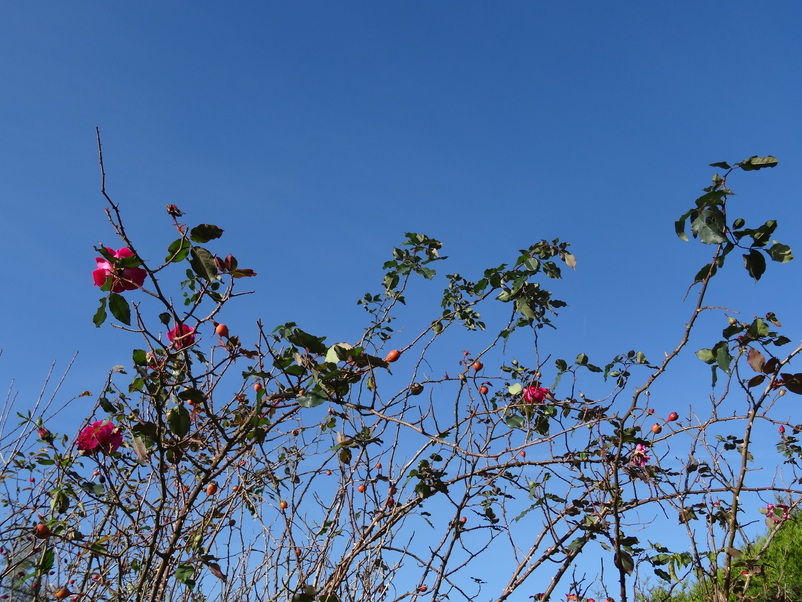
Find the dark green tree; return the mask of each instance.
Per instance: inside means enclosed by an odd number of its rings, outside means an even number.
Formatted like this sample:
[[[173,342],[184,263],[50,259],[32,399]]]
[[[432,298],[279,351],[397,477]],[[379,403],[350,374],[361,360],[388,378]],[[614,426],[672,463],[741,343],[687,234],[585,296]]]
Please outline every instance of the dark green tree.
[[[740,575],[737,584],[727,601],[774,602],[797,602],[802,599],[802,547],[798,544],[802,538],[802,515],[798,512],[791,513],[785,504],[770,504],[766,510],[767,531],[740,550],[730,550],[728,554],[733,560],[733,569]],[[640,602],[718,602],[713,585],[708,579],[700,579],[685,587],[679,585],[672,589],[657,587],[641,597]]]

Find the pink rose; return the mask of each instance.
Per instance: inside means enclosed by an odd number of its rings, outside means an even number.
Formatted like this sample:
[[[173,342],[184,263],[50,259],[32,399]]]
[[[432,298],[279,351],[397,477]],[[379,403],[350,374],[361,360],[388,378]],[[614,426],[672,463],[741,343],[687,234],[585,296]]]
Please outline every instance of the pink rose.
[[[109,421],[96,421],[82,430],[77,438],[77,448],[89,456],[99,451],[110,453],[116,451],[122,443],[123,439],[122,433]]]
[[[635,450],[632,454],[631,458],[631,462],[634,466],[645,467],[651,457],[647,453],[647,448],[641,444],[636,444]]]
[[[167,339],[171,342],[173,347],[178,350],[188,347],[194,344],[195,340],[195,329],[185,324],[180,324],[173,329],[167,332]]]
[[[550,394],[550,390],[547,388],[530,386],[524,389],[523,394],[523,400],[527,403],[542,403]]]
[[[120,268],[115,266],[103,257],[96,257],[97,269],[92,272],[95,286],[102,286],[106,283],[107,279],[111,278],[112,284],[110,290],[115,293],[119,293],[129,290],[134,290],[142,286],[147,275],[147,273],[144,269],[136,267]],[[124,248],[117,250],[106,248],[107,252],[117,259],[122,259],[134,257],[134,253],[129,248]]]

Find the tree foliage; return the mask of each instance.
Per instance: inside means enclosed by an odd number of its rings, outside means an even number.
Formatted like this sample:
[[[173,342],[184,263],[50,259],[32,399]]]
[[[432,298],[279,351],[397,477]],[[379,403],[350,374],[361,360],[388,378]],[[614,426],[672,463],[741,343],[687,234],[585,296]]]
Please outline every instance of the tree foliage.
[[[767,531],[740,549],[728,551],[733,558],[733,566],[739,570],[742,578],[731,599],[744,599],[759,602],[793,602],[802,599],[802,551],[798,545],[802,532],[802,522],[798,511],[791,513],[786,504],[769,504],[767,509],[762,510],[766,513]],[[696,581],[679,584],[677,588],[656,587],[637,598],[642,602],[704,602],[715,599],[715,587],[703,577]]]

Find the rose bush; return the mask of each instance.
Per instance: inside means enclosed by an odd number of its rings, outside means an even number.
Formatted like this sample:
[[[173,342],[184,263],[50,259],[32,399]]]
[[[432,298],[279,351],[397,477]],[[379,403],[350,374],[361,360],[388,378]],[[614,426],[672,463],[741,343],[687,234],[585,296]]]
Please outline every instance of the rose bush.
[[[312,602],[515,600],[534,590],[543,602],[569,595],[578,600],[634,600],[650,571],[672,587],[693,575],[709,575],[722,600],[737,599],[743,565],[721,549],[734,548],[744,533],[744,504],[767,509],[767,495],[780,495],[791,512],[801,500],[802,450],[794,408],[780,400],[785,393],[802,393],[802,376],[789,367],[802,347],[779,353],[787,342],[773,313],[750,321],[728,320],[721,338],[695,354],[712,369],[714,394],[708,404],[695,397],[693,410],[668,413],[669,428],[652,429],[662,412],[655,383],[684,350],[699,314],[718,311],[704,297],[724,255],[737,248],[747,251],[749,275],[762,274],[759,256],[785,262],[791,254],[779,242],[764,250],[775,224],[751,230],[725,216],[726,172],[679,223],[691,220],[691,232],[714,246],[710,261],[697,273],[695,305],[673,348],[653,364],[639,351],[622,351],[596,366],[584,352],[569,360],[553,356],[547,329],[562,303],[545,286],[577,263],[565,242],[542,240],[519,252],[511,263],[482,270],[475,281],[454,273],[438,276],[441,242],[411,232],[386,263],[379,289],[360,298],[366,324],[346,341],[332,342],[291,322],[273,327],[221,329],[206,347],[197,333],[223,319],[243,280],[255,274],[216,245],[224,230],[209,224],[185,225],[176,206],[167,207],[172,229],[163,264],[140,267],[117,206],[109,199],[112,222],[127,251],[101,251],[105,293],[93,322],[100,327],[111,312],[117,332],[139,337],[129,365],[115,368],[96,393],[91,423],[75,436],[57,433],[51,416],[21,414],[33,444],[29,447],[5,437],[0,546],[8,552],[1,576],[26,592],[56,592],[67,586],[88,600],[127,602],[277,600]],[[444,285],[438,304],[399,329],[394,324],[415,275]],[[753,470],[754,433],[777,435],[782,426],[773,475]],[[693,553],[651,536],[655,516],[675,517],[685,526]],[[137,269],[151,276],[154,290],[131,306],[119,292],[145,278]],[[43,524],[53,535],[30,544],[30,524]],[[739,398],[737,404],[720,405],[726,396]]]

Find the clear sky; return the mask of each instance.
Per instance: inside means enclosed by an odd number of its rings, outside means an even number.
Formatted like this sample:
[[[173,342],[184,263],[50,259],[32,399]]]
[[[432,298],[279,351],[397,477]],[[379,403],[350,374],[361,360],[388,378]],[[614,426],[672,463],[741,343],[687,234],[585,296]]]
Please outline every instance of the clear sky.
[[[543,237],[572,241],[579,267],[553,288],[570,303],[558,324],[560,356],[586,351],[601,363],[618,352],[637,347],[658,356],[674,344],[691,308],[680,303],[688,282],[708,257],[703,248],[678,241],[672,226],[713,175],[708,163],[771,154],[781,161],[776,169],[739,175],[731,182],[744,215],[779,219],[778,239],[802,253],[798,174],[802,173],[802,39],[800,2],[465,2],[44,2],[0,3],[0,253],[6,269],[0,305],[0,383],[24,402],[34,398],[52,361],[62,368],[79,351],[64,397],[99,388],[110,365],[127,363],[136,340],[90,322],[101,293],[91,285],[96,243],[120,247],[105,219],[99,185],[94,127],[102,128],[109,193],[120,202],[131,233],[148,259],[160,259],[173,234],[163,206],[177,203],[189,223],[212,222],[227,230],[218,248],[260,273],[252,284],[258,292],[225,321],[244,332],[260,316],[269,327],[291,320],[334,341],[352,339],[363,315],[354,302],[367,291],[378,291],[381,265],[406,231],[420,231],[442,239],[455,271],[474,276]],[[774,310],[798,340],[800,264],[770,267],[761,287],[739,271],[721,282],[715,299],[751,314]]]

